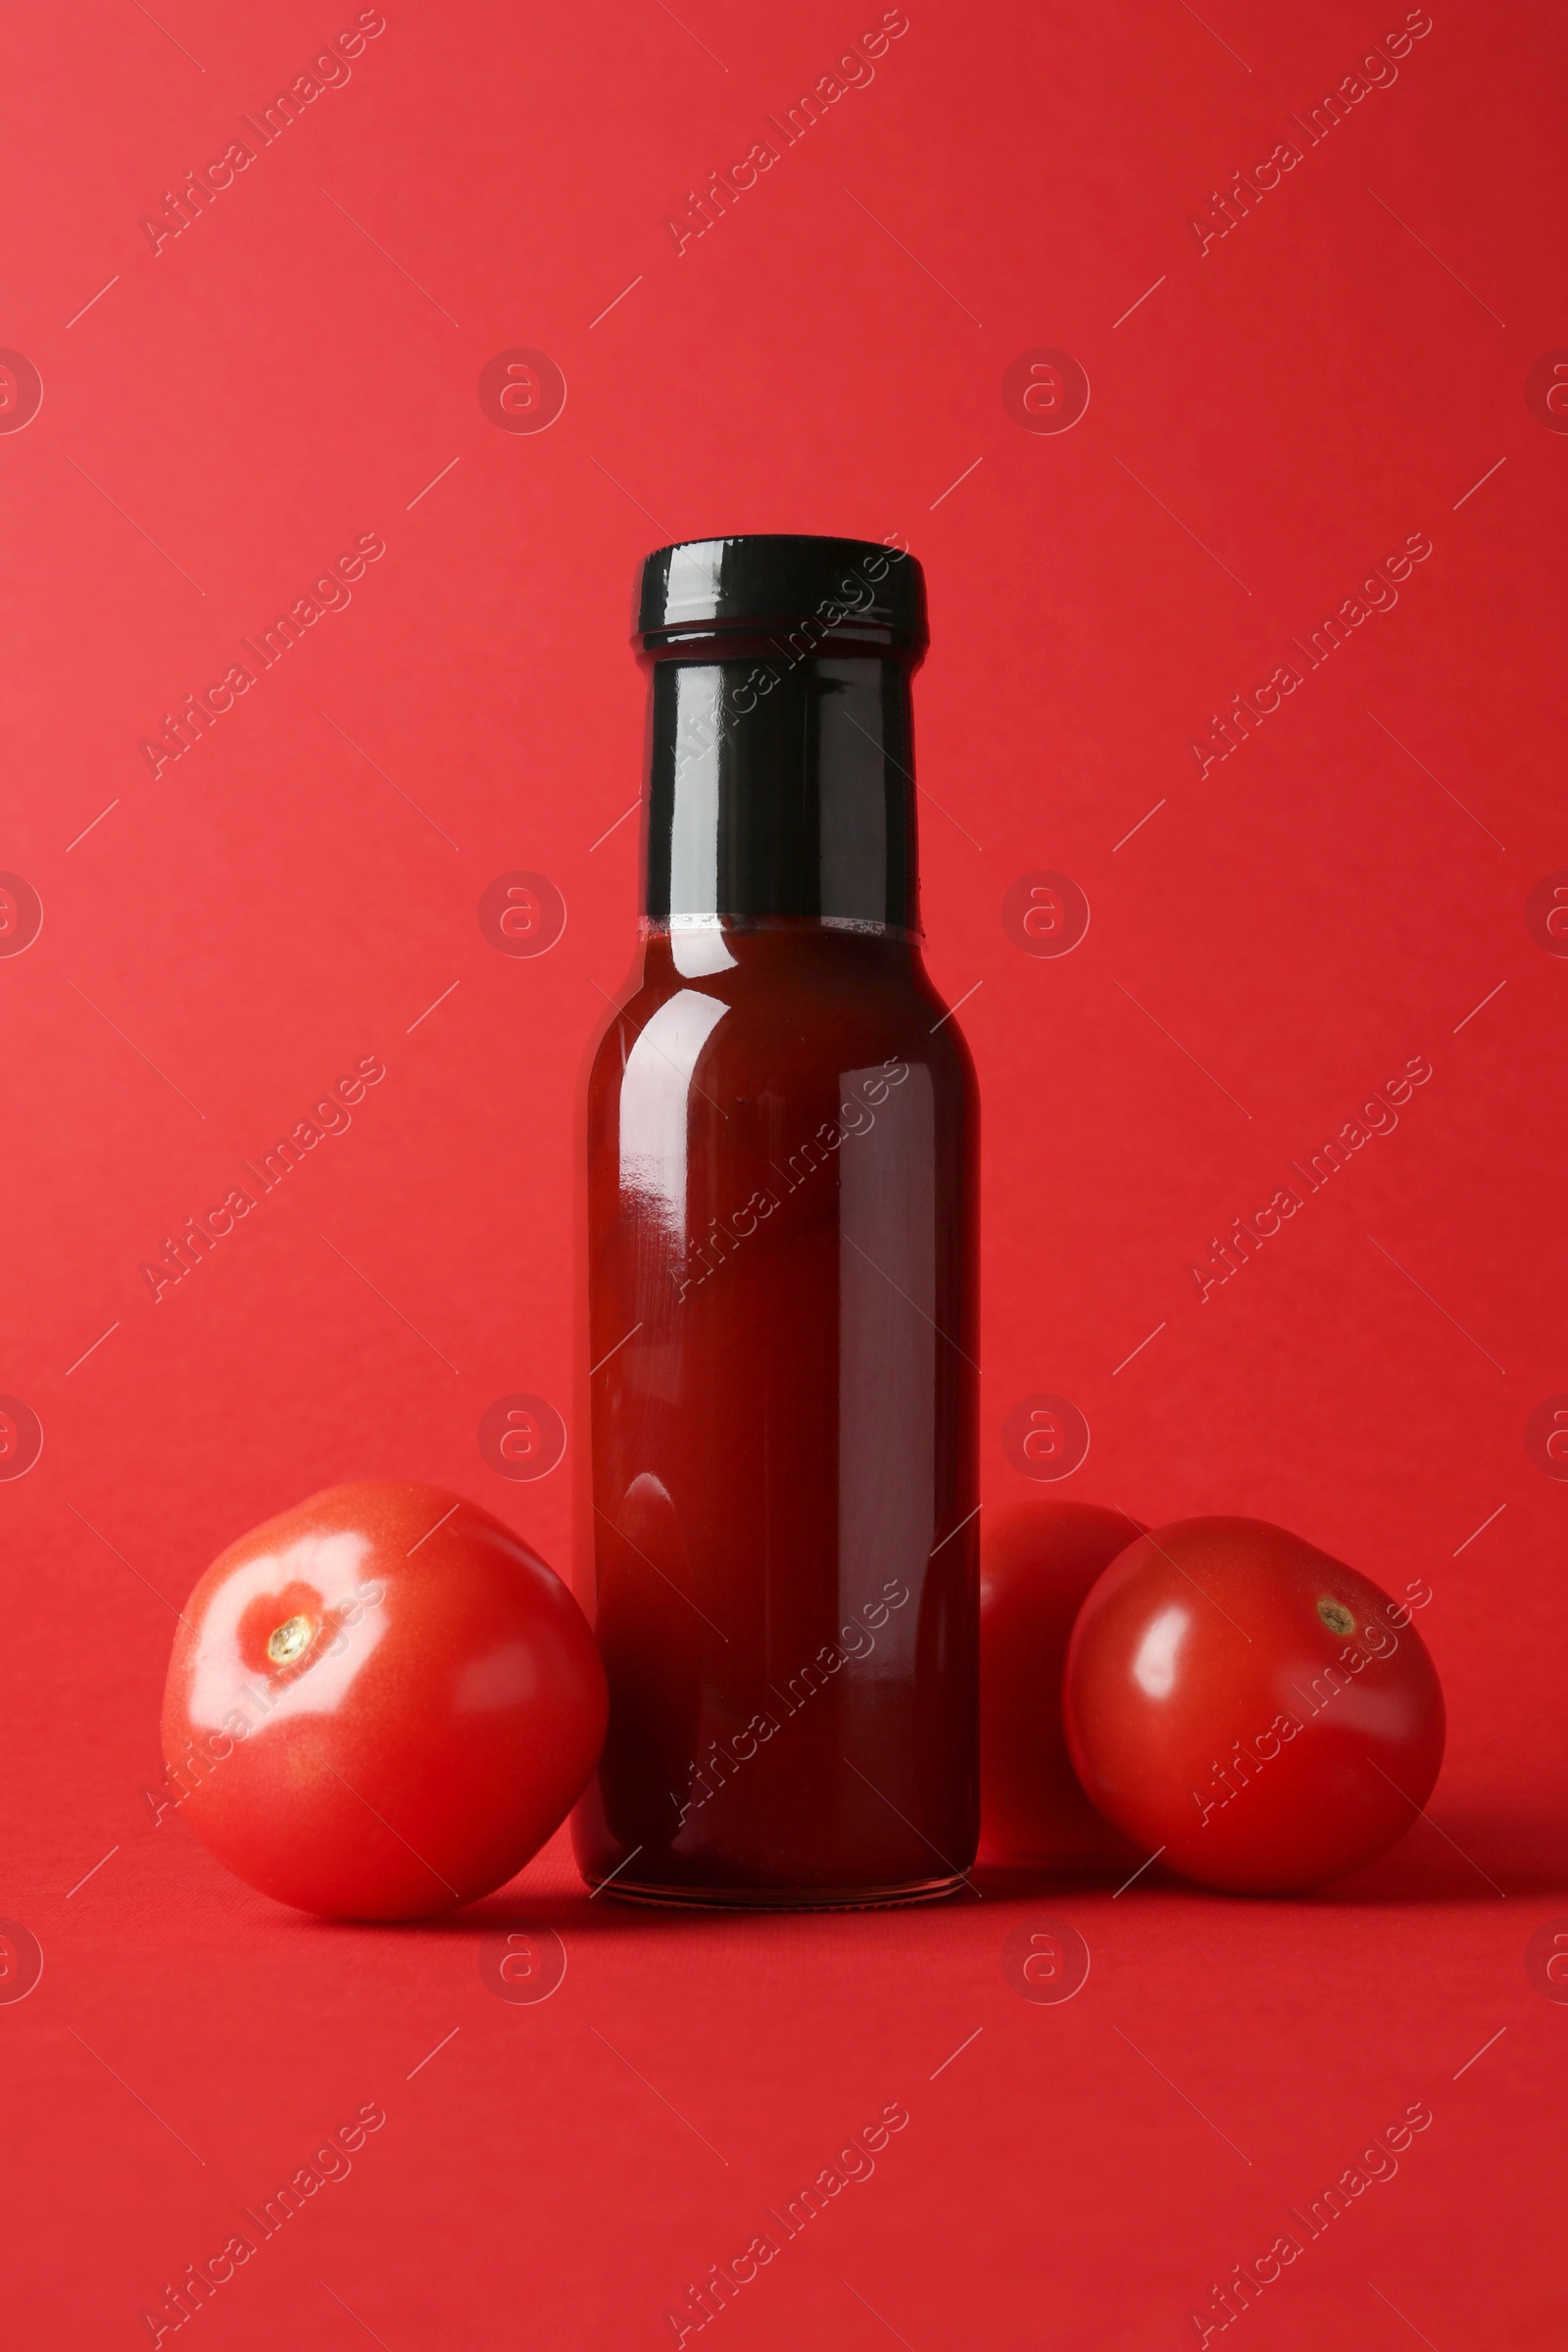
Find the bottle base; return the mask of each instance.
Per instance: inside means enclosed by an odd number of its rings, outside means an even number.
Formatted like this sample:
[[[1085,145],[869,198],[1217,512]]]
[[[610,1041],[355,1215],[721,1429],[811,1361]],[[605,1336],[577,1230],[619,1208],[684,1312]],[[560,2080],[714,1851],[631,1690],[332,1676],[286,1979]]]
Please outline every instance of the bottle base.
[[[699,1886],[661,1885],[616,1879],[603,1882],[591,1891],[618,1900],[668,1907],[796,1912],[881,1909],[943,1900],[971,1884],[963,1873],[953,1873],[935,1879],[887,1887],[792,1888],[707,1887]]]

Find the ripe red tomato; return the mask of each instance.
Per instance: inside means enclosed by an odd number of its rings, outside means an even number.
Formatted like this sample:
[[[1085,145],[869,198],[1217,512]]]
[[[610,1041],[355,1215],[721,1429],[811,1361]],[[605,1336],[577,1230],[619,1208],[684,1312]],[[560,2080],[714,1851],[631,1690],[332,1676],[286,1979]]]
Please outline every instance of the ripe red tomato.
[[[1286,1531],[1256,1520],[1213,1517],[1178,1522],[1140,1538],[1103,1573],[1084,1603],[1071,1640],[1064,1690],[1067,1740],[1078,1775],[1095,1804],[1145,1850],[1199,1884],[1230,1891],[1301,1891],[1371,1861],[1410,1826],[1435,1785],[1445,1746],[1445,1709],[1436,1670],[1408,1612],[1362,1575]]]
[[[231,1544],[197,1584],[176,1633],[164,1702],[162,1739],[172,1797],[208,1849],[255,1887],[308,1911],[351,1919],[424,1917],[480,1896],[512,1878],[559,1826],[594,1769],[605,1731],[608,1692],[595,1642],[572,1594],[523,1542],[481,1508],[433,1487],[370,1480],[320,1493]]]
[[[1125,1858],[1128,1848],[1087,1801],[1069,1760],[1061,1719],[1061,1687],[1070,1635],[1080,1604],[1102,1571],[1142,1530],[1141,1524],[1114,1510],[1065,1499],[1044,1498],[984,1510],[980,1534],[981,1857],[987,1862],[1015,1866]]]

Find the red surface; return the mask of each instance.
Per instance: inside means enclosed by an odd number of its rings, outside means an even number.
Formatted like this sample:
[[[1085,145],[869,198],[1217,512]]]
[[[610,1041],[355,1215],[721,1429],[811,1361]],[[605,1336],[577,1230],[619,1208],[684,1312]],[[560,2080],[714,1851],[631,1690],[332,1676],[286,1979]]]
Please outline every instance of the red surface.
[[[137,222],[356,11],[108,1],[13,26],[3,341],[39,370],[43,408],[1,445],[7,869],[42,897],[42,933],[0,970],[8,1279],[0,1385],[40,1418],[42,1459],[0,1493],[6,1587],[4,1904],[43,1945],[42,1982],[0,2017],[10,2323],[19,2339],[98,2346],[148,2340],[138,2314],[368,2102],[387,2120],[205,2309],[201,2340],[218,2347],[671,2342],[663,2312],[894,2100],[911,2121],[714,2323],[729,2345],[1136,2347],[1198,2341],[1187,2315],[1417,2101],[1435,2119],[1238,2323],[1254,2349],[1560,2344],[1565,2033],[1525,1947],[1567,1914],[1561,1534],[1567,1494],[1525,1448],[1531,1413],[1564,1389],[1562,962],[1526,902],[1568,863],[1560,779],[1565,441],[1544,401],[1564,343],[1558,23],[1550,12],[1453,7],[1221,238],[1188,228],[1402,13],[1210,4],[920,9],[875,69],[679,256],[662,218],[827,70],[874,8],[389,6],[386,32],[156,256]],[[481,1913],[427,1932],[324,1929],[267,1905],[147,1808],[171,1611],[228,1539],[319,1486],[386,1472],[465,1490],[564,1561],[566,1477],[509,1484],[475,1438],[498,1399],[568,1400],[568,1126],[580,1048],[630,957],[641,684],[624,641],[634,563],[659,537],[738,527],[906,534],[929,568],[934,643],[917,688],[931,970],[973,1045],[985,1096],[984,1485],[993,1501],[1033,1492],[1000,1444],[1008,1411],[1043,1394],[1076,1405],[1092,1445],[1062,1491],[1155,1521],[1214,1509],[1277,1520],[1395,1589],[1421,1573],[1451,1735],[1431,1816],[1375,1873],[1304,1904],[995,1884],[944,1912],[764,1922],[615,1913],[550,1856]],[[368,1054],[387,1078],[156,1305],[139,1270]],[[386,550],[181,760],[151,775],[139,742],[368,535]],[[1189,1270],[1417,1054],[1434,1078],[1201,1302]],[[513,1906],[561,1933],[568,1973],[542,2006],[495,1998],[477,1961]],[[1064,2005],[1019,1998],[1000,1955],[1042,1913],[1077,1926],[1093,1967]],[[569,394],[548,432],[502,431],[475,390],[490,360],[546,353]],[[548,876],[568,913],[549,954],[502,955],[475,912],[492,881]],[[1025,954],[1002,914],[1014,883],[1068,875],[1093,914],[1072,954]],[[1090,407],[1065,433],[1024,430],[1000,391],[1046,349],[1088,371]],[[1291,651],[1415,534],[1434,550],[1313,668]],[[1304,682],[1200,781],[1189,742],[1293,661]]]

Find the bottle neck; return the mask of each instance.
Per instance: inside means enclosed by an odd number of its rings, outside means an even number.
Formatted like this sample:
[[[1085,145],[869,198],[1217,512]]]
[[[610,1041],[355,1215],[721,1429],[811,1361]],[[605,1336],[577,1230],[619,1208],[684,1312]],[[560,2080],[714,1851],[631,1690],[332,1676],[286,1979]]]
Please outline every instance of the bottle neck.
[[[793,658],[779,640],[721,637],[686,645],[652,659],[644,911],[653,925],[780,918],[919,936],[909,687],[913,661],[906,651],[826,644],[806,658]]]

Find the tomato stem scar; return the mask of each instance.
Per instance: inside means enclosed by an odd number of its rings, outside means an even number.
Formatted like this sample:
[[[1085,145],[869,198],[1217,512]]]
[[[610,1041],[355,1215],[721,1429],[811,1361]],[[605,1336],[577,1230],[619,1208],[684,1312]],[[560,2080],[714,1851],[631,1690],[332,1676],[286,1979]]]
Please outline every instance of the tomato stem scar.
[[[267,1642],[267,1654],[274,1663],[286,1665],[295,1661],[309,1645],[315,1631],[312,1621],[304,1614],[297,1614],[276,1627]]]

